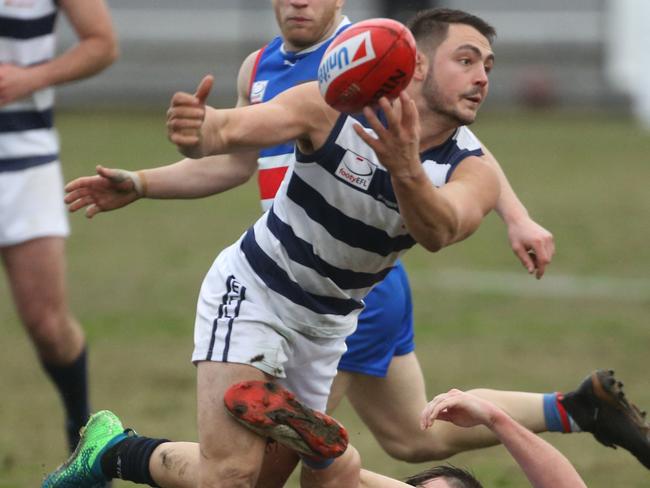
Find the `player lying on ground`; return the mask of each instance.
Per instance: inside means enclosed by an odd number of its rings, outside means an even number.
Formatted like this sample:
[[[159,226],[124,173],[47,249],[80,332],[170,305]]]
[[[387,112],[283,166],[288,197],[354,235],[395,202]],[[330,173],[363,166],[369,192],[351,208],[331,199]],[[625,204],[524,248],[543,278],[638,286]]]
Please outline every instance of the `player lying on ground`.
[[[124,430],[119,419],[109,411],[101,411],[93,416],[85,429],[76,455],[45,482],[43,487],[58,487],[69,486],[56,477],[64,478],[66,472],[77,472],[75,488],[84,488],[116,478],[121,478],[153,486],[193,488],[198,486],[198,461],[200,456],[198,444],[164,442],[154,449],[159,453],[154,456],[145,456],[159,440],[140,437],[131,429]],[[586,486],[568,460],[555,448],[519,424],[494,404],[477,396],[456,389],[435,397],[420,415],[420,425],[423,430],[430,429],[435,422],[450,422],[461,428],[483,426],[491,431],[511,454],[533,486],[537,488],[577,488]],[[301,405],[294,396],[274,383],[255,381],[235,385],[226,392],[225,402],[232,415],[253,431],[307,455],[328,452],[338,456],[347,445],[347,433],[335,420]],[[467,471],[448,466],[427,469],[402,482],[362,469],[359,488],[397,488],[411,486],[426,488],[481,488],[481,484]],[[173,479],[168,478],[171,468],[179,475]],[[257,486],[265,486],[262,478]]]

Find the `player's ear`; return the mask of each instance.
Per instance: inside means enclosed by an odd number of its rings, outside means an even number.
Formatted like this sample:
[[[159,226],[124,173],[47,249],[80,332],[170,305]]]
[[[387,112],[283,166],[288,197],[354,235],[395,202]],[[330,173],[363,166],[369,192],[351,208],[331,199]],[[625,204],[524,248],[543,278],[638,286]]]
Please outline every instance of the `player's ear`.
[[[419,81],[423,81],[426,77],[427,73],[430,68],[430,61],[427,55],[422,51],[418,49],[416,55],[416,61],[413,79]]]

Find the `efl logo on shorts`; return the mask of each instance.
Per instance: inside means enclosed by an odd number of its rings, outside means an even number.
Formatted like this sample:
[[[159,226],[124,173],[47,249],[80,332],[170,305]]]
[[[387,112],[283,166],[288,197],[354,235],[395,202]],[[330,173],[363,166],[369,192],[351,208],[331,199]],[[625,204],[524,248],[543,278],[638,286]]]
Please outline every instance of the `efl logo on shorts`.
[[[263,80],[261,81],[255,81],[252,86],[250,96],[250,101],[252,104],[259,103],[263,102],[265,91],[268,84],[268,80]]]
[[[376,57],[372,43],[370,31],[364,31],[334,47],[321,62],[318,73],[318,78],[321,88],[321,92],[325,92],[327,87],[333,79],[350,70],[373,59]]]
[[[348,150],[345,154],[335,173],[337,177],[363,190],[367,190],[377,167],[367,159],[353,152]]]

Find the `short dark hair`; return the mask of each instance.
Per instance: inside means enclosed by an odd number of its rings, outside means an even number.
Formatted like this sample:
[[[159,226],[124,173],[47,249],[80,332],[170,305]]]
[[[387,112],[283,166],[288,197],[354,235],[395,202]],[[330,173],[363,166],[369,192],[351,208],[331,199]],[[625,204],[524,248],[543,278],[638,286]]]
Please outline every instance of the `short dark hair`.
[[[424,483],[439,478],[443,478],[453,488],[484,488],[481,484],[468,470],[460,468],[450,464],[433,467],[428,469],[410,477],[404,480],[405,483],[414,486],[420,486]]]
[[[445,8],[435,8],[421,11],[416,14],[407,24],[415,39],[420,48],[424,42],[428,42],[428,47],[435,49],[447,36],[450,24],[464,24],[473,27],[489,40],[491,46],[496,36],[496,32],[495,28],[482,19],[476,16],[460,10],[449,9]]]

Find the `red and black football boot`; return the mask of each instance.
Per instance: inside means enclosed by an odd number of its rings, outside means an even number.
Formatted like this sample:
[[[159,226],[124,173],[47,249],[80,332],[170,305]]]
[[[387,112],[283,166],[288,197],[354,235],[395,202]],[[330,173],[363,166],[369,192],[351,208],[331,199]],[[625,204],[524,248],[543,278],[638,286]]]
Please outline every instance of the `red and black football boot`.
[[[348,434],[344,427],[331,417],[323,413],[311,409],[301,404],[290,391],[273,382],[255,381],[247,381],[231,386],[224,395],[224,402],[228,412],[239,422],[249,429],[264,437],[269,438],[304,455],[316,459],[331,459],[344,454],[348,444]]]

